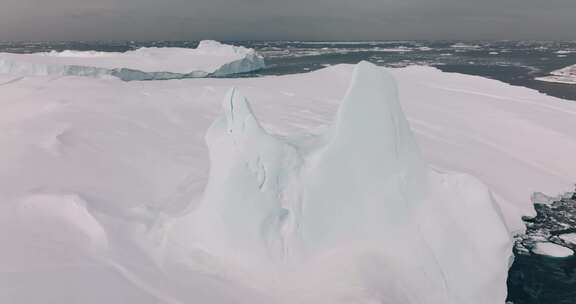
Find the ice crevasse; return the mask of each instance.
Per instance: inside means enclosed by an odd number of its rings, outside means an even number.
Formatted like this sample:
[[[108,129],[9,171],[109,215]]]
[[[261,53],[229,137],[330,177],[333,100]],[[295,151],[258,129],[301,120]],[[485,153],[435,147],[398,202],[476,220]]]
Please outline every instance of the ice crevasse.
[[[512,242],[509,230],[489,189],[477,179],[465,174],[441,171],[427,164],[421,156],[413,134],[400,106],[396,84],[392,76],[370,63],[361,61],[355,69],[353,79],[332,127],[322,134],[287,138],[268,133],[253,114],[247,101],[237,89],[231,89],[223,103],[223,115],[212,124],[206,135],[211,165],[209,180],[201,206],[180,221],[193,222],[193,245],[226,262],[272,296],[297,303],[392,303],[397,304],[504,303],[506,298],[506,278],[512,255]]]

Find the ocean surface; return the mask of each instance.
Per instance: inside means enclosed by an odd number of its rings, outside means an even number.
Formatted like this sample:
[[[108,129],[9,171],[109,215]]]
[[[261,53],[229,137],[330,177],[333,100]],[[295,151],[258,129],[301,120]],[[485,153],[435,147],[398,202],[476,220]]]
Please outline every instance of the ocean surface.
[[[567,84],[559,84],[537,81],[534,77],[545,76],[550,72],[576,63],[576,41],[469,41],[465,42],[453,41],[376,41],[316,42],[294,41],[228,41],[228,43],[250,47],[255,49],[265,56],[268,68],[245,76],[281,75],[306,72],[341,63],[356,63],[361,60],[367,60],[383,66],[396,67],[412,65],[427,65],[436,67],[444,71],[476,75],[499,80],[514,85],[528,87],[559,98],[576,100],[576,86]],[[55,50],[59,51],[69,49],[78,50],[125,51],[145,46],[167,47],[196,47],[198,41],[112,42],[0,42],[0,52],[29,53]]]
[[[514,85],[528,87],[552,96],[576,101],[576,85],[559,84],[537,81],[535,77],[544,76],[553,71],[576,63],[576,41],[553,42],[533,41],[469,41],[465,42],[453,41],[434,41],[314,42],[292,41],[236,41],[227,43],[252,47],[264,55],[268,68],[254,73],[240,75],[236,77],[253,77],[302,73],[341,63],[356,63],[361,60],[367,60],[383,66],[400,67],[411,65],[424,65],[433,66],[447,72],[456,72],[495,79]],[[529,252],[517,255],[515,261],[510,270],[508,282],[509,301],[516,304],[576,304],[576,256],[561,259],[534,255]],[[124,51],[141,47],[196,47],[197,41],[171,41],[141,42],[128,41],[124,42],[0,42],[0,52],[29,53],[68,49],[75,50]],[[576,200],[561,205],[572,217],[563,218],[576,218]],[[558,218],[544,216],[541,221],[559,222]],[[566,220],[572,229],[576,229],[574,222]]]

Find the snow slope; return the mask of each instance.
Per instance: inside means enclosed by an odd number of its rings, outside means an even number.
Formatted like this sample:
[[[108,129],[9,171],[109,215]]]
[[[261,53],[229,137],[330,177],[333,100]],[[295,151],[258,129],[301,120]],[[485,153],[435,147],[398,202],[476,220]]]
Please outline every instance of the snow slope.
[[[210,243],[189,214],[200,204],[210,174],[212,184],[227,179],[209,172],[209,157],[217,157],[218,148],[208,151],[203,139],[212,121],[222,113],[221,105],[230,87],[236,87],[250,102],[266,143],[257,147],[248,142],[248,156],[256,149],[268,156],[314,155],[336,139],[327,132],[352,76],[353,66],[341,65],[306,74],[248,79],[194,79],[147,82],[124,82],[113,79],[27,77],[0,75],[0,236],[0,302],[13,303],[159,303],[188,303],[190,298],[199,303],[270,303],[279,297],[293,300],[296,294],[305,294],[305,299],[316,303],[332,295],[345,303],[366,301],[393,292],[403,300],[402,286],[422,285],[417,288],[443,290],[436,297],[471,295],[473,288],[454,293],[409,276],[391,281],[380,273],[414,273],[416,265],[400,260],[392,270],[377,254],[358,260],[359,252],[325,252],[322,248],[337,247],[344,240],[324,233],[305,233],[303,238],[287,237],[294,228],[288,221],[285,230],[275,232],[293,246],[285,247],[281,241],[262,246],[253,232],[252,243],[238,249],[238,258],[222,253],[222,246],[240,246],[228,241]],[[449,176],[433,197],[471,197],[467,189],[477,189],[478,209],[489,213],[494,209],[480,207],[490,200],[477,181],[440,172],[454,171],[472,174],[487,184],[512,230],[522,228],[518,215],[532,212],[530,198],[535,190],[554,196],[569,190],[576,179],[576,163],[571,160],[576,153],[576,104],[480,77],[443,73],[433,68],[413,67],[390,71],[398,81],[401,103],[425,162],[438,169],[425,174],[432,183],[442,185],[440,176]],[[405,227],[383,252],[390,256],[403,250],[409,258],[421,258],[431,278],[438,278],[438,269],[448,269],[446,283],[461,275],[452,265],[461,265],[461,271],[472,272],[475,263],[497,268],[495,260],[458,259],[471,247],[488,241],[473,235],[498,235],[499,226],[485,219],[498,219],[495,215],[484,215],[470,220],[455,200],[446,200],[439,209],[425,203],[416,209],[432,217],[409,212],[420,225]],[[290,263],[316,258],[325,262],[307,264],[282,275],[282,283],[266,274],[277,264],[263,261],[252,269],[239,269],[235,259],[246,261],[255,249],[262,253],[276,247],[277,257]],[[265,192],[225,193],[221,195],[263,195],[266,200],[276,192],[269,176],[282,177],[284,165],[262,174],[262,164],[290,164],[277,157],[256,157],[249,168]],[[317,185],[315,176],[331,173],[304,166],[296,181],[277,179],[283,187],[305,184],[312,195],[327,185]],[[371,216],[369,222],[354,231],[340,225],[327,231],[350,231],[349,237],[365,235],[370,244],[377,236],[389,240],[398,228],[379,236],[363,233],[378,225]],[[328,210],[329,221],[305,220],[322,226],[311,229],[319,232],[339,218],[335,212]],[[452,228],[464,226],[461,220],[476,224],[446,234],[446,225],[435,220],[449,217]],[[306,163],[325,168],[324,162],[340,157],[330,157],[308,158]],[[240,231],[255,231],[249,221],[233,221]],[[393,208],[390,216],[402,223],[407,217]],[[357,225],[358,211],[353,211],[345,225]],[[351,188],[359,192],[379,186],[358,184]],[[421,242],[402,242],[419,238],[432,241],[424,251]],[[429,252],[435,252],[440,267],[431,266]],[[502,297],[501,289],[485,296]],[[226,230],[217,225],[214,233],[224,234]],[[347,198],[342,189],[333,196]],[[494,270],[482,275],[499,277]],[[233,159],[215,165],[229,166]],[[361,165],[358,170],[370,170],[369,165]],[[366,211],[374,208],[367,199]],[[368,137],[357,141],[371,144]],[[395,286],[388,291],[379,286]],[[501,244],[497,237],[491,245]],[[351,155],[354,160],[364,155]]]
[[[71,75],[101,78],[113,76],[125,80],[143,80],[204,77],[211,76],[222,76],[253,71],[265,67],[263,57],[253,50],[238,46],[227,45],[214,41],[205,40],[200,42],[196,49],[176,48],[142,48],[123,53],[113,52],[79,51],[71,51],[25,54],[0,53],[0,73],[6,73],[26,75],[55,76]]]
[[[573,65],[551,72],[549,76],[540,77],[536,78],[537,80],[549,82],[569,84],[576,84],[576,65]]]

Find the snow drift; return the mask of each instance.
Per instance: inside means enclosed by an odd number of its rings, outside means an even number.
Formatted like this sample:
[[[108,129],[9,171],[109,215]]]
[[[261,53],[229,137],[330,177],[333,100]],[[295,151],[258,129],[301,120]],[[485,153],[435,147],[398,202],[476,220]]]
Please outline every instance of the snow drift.
[[[29,54],[22,54],[0,53],[0,73],[6,73],[26,75],[60,76],[69,75],[101,78],[106,77],[115,77],[125,80],[151,80],[216,76],[223,76],[254,71],[265,67],[263,57],[253,50],[240,46],[225,45],[215,41],[204,40],[200,42],[196,49],[176,48],[142,48],[122,53],[114,52],[79,51],[70,51]]]
[[[344,294],[352,295],[364,303],[504,303],[506,296],[506,281],[512,243],[503,218],[489,191],[482,183],[467,175],[433,170],[424,163],[399,103],[394,79],[370,63],[362,62],[356,68],[351,86],[341,106],[334,127],[309,151],[267,133],[258,122],[245,99],[233,89],[224,100],[225,116],[217,119],[208,132],[207,140],[210,151],[211,173],[204,200],[195,217],[203,240],[202,248],[235,262],[247,271],[259,269],[268,261],[272,270],[266,277],[276,277],[283,286],[283,273],[292,271],[288,265],[305,266],[308,271],[299,271],[300,280],[309,281],[317,276],[315,269],[326,267],[338,282],[313,283],[314,291],[302,286],[293,302],[332,303],[343,301]],[[350,288],[335,287],[346,282],[363,290],[356,295]],[[304,296],[316,293],[311,299]]]

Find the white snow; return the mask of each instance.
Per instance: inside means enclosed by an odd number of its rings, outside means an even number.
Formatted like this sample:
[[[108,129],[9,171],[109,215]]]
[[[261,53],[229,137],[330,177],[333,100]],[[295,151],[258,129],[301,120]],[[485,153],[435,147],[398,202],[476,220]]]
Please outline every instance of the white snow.
[[[53,51],[45,53],[25,54],[0,53],[0,73],[6,73],[26,75],[53,76],[74,75],[100,78],[107,77],[116,77],[126,80],[189,78],[212,76],[222,76],[253,71],[264,68],[264,58],[253,50],[240,46],[226,45],[215,41],[205,40],[200,42],[196,49],[159,47],[141,48],[123,53],[115,52],[75,51],[68,50],[60,52]]]
[[[539,77],[535,79],[542,81],[557,83],[572,84],[576,84],[576,65],[573,65],[551,72],[549,76]]]
[[[574,251],[570,249],[553,243],[545,242],[539,242],[541,243],[537,243],[533,251],[535,254],[561,258],[566,257],[572,256],[574,253]]]
[[[0,238],[0,289],[0,302],[13,303],[64,302],[72,298],[87,303],[275,303],[279,298],[301,303],[390,301],[394,303],[470,303],[470,297],[481,303],[504,301],[506,269],[510,247],[507,231],[521,229],[520,215],[532,213],[531,194],[538,190],[552,197],[570,189],[576,177],[576,133],[576,104],[485,78],[445,73],[433,68],[417,67],[389,70],[399,83],[400,105],[394,97],[391,76],[357,77],[349,95],[345,89],[352,80],[353,65],[340,65],[305,74],[244,79],[194,79],[146,82],[124,82],[113,79],[30,77],[0,75]],[[212,222],[194,220],[200,213],[221,220]],[[208,133],[209,152],[203,140],[210,124],[224,113]],[[340,100],[348,95],[334,123]],[[497,210],[501,209],[509,229],[504,226]],[[379,73],[369,68],[364,72],[374,76]],[[390,119],[358,119],[365,116]],[[416,135],[411,138],[407,123]],[[408,115],[404,121],[400,108]],[[351,145],[369,148],[356,150]]]

